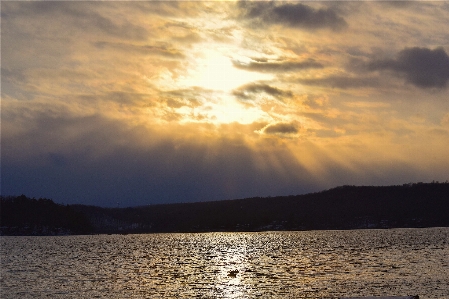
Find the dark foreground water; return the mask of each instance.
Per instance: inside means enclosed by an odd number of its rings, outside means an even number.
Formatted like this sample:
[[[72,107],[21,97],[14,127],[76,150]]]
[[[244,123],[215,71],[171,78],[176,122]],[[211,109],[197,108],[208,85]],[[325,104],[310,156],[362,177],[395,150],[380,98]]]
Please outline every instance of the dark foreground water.
[[[177,234],[67,236],[47,237],[1,237],[1,298],[235,298],[332,298],[343,296],[420,295],[420,298],[449,298],[449,228],[426,229],[284,232]]]

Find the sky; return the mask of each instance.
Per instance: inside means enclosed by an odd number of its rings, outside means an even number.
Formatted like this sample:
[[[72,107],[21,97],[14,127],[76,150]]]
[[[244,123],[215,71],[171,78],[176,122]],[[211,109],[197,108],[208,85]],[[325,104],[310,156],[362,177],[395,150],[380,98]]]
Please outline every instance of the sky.
[[[149,2],[1,1],[1,194],[51,198],[58,203],[120,207],[167,203],[190,202],[301,194],[319,191],[342,185],[393,185],[415,182],[447,181],[449,177],[449,2],[392,2],[310,1],[306,2],[166,1]]]

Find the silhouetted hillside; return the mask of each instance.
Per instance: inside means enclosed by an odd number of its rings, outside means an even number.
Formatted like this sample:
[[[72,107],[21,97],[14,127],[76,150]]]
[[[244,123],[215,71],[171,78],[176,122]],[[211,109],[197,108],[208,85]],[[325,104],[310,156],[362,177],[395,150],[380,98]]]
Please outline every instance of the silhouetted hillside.
[[[351,186],[343,186],[313,194],[264,198],[254,198],[209,202],[159,205],[130,208],[103,208],[87,206],[73,206],[79,211],[83,212],[90,220],[96,232],[105,233],[186,232],[219,231],[299,230],[383,228],[449,226],[449,183],[418,183],[399,186],[376,187],[366,186],[359,187]]]
[[[24,196],[1,198],[1,234],[45,234],[126,233],[179,232],[233,231],[291,230],[346,229],[449,226],[449,183],[418,183],[399,186],[376,187],[368,186],[344,186],[312,194],[263,198],[253,198],[208,202],[157,205],[128,208],[104,208],[92,206],[78,205],[65,206],[56,204],[48,199],[30,199]]]
[[[92,227],[83,213],[76,211],[69,206],[55,204],[52,200],[43,198],[37,199],[32,199],[22,195],[20,196],[0,197],[0,235],[50,235],[73,234],[84,234],[93,232]]]

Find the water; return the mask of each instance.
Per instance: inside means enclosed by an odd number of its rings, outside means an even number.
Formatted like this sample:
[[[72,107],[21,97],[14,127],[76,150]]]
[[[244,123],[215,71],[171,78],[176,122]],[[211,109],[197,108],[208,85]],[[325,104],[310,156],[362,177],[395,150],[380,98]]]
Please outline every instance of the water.
[[[333,298],[341,296],[367,296],[418,295],[422,298],[449,298],[449,228],[425,229],[285,232],[177,234],[117,235],[37,237],[1,237],[1,298],[234,298]]]

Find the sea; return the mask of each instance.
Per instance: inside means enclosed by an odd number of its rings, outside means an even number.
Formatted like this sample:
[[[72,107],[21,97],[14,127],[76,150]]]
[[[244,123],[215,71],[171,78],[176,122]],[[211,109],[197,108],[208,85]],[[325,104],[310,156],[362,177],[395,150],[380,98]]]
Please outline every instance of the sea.
[[[358,296],[396,296],[419,295],[419,299],[449,299],[449,228],[327,231],[178,233],[156,234],[53,236],[1,236],[0,298],[218,298],[332,298]]]

